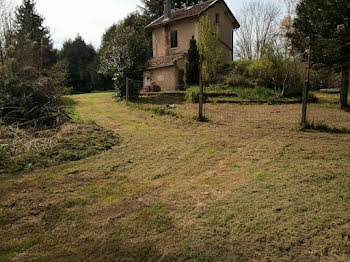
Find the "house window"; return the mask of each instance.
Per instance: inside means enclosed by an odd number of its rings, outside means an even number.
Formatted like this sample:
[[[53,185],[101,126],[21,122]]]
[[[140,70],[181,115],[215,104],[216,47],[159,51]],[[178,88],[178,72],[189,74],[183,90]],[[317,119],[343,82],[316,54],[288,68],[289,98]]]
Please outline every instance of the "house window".
[[[178,46],[178,31],[172,31],[171,34],[171,48],[177,48]]]
[[[217,12],[216,14],[216,22],[218,25],[220,21],[218,20],[220,20],[220,16]]]

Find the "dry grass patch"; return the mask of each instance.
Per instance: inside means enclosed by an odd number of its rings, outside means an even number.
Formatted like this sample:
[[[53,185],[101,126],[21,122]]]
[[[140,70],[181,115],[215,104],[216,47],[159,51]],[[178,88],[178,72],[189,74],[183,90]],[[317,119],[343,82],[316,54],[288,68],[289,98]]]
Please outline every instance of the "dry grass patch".
[[[0,126],[0,158],[1,162],[0,167],[0,172],[8,174],[31,171],[38,168],[47,167],[71,161],[76,161],[90,156],[110,149],[119,143],[119,137],[113,132],[94,125],[75,124],[69,123],[62,126],[57,130],[45,130],[41,131],[29,130],[22,130],[17,128]]]
[[[197,105],[182,103],[176,104],[176,109],[182,117],[160,116],[115,102],[110,93],[95,94],[71,96],[80,103],[75,106],[83,121],[92,120],[104,127],[112,129],[120,134],[122,142],[119,146],[89,158],[18,177],[4,179],[0,185],[0,239],[5,245],[0,246],[0,260],[29,261],[199,261],[348,261],[350,257],[350,220],[348,209],[350,202],[350,154],[349,150],[350,134],[342,134],[303,132],[299,131],[300,105],[207,105],[207,113],[212,114],[209,123],[198,123],[189,119],[196,114]],[[350,118],[348,113],[332,108],[322,108],[317,105],[310,105],[309,120],[321,121],[337,128],[350,128]]]

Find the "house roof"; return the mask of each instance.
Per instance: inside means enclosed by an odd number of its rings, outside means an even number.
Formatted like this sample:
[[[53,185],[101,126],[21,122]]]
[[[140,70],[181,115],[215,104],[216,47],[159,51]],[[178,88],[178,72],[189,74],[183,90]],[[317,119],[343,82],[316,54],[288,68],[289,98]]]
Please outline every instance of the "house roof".
[[[237,25],[237,29],[239,26],[239,24],[229,8],[225,2],[226,1],[220,0],[208,0],[208,1],[188,7],[176,10],[172,10],[171,13],[171,17],[167,19],[164,16],[164,15],[155,20],[145,27],[148,28],[153,28],[162,25],[171,23],[180,20],[201,15],[202,13],[212,6],[221,1],[225,4],[227,8],[230,12],[230,14],[234,19]]]
[[[158,68],[171,66],[175,64],[177,60],[178,60],[185,57],[187,53],[183,52],[177,54],[159,57],[151,59],[148,62],[148,68],[146,69],[153,69]]]

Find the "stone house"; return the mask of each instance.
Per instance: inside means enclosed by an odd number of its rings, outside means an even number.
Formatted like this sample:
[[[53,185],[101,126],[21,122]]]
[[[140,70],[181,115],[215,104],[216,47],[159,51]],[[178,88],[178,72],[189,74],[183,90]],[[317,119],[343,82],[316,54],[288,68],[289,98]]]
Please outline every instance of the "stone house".
[[[219,27],[220,35],[219,43],[224,51],[224,55],[221,62],[228,62],[233,60],[233,31],[239,28],[239,24],[224,0],[211,0],[192,6],[176,10],[171,10],[171,5],[170,0],[164,0],[164,15],[150,23],[146,28],[153,31],[152,32],[153,58],[148,61],[147,68],[144,73],[144,86],[154,83],[160,86],[163,91],[173,91],[182,89],[184,86],[184,74],[186,54],[189,48],[190,39],[193,37],[198,41],[200,33],[200,28],[199,21],[202,16],[208,15],[213,23],[213,27]]]

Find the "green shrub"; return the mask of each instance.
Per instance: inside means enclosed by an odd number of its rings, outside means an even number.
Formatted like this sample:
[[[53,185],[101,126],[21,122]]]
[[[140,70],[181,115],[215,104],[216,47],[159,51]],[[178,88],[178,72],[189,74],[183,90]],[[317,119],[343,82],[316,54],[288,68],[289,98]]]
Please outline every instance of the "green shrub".
[[[218,64],[217,69],[217,73],[220,74],[221,74],[233,68],[235,65],[234,61],[226,63],[222,63]]]
[[[10,163],[10,156],[6,150],[5,152],[5,147],[0,147],[0,174],[1,172],[1,171],[6,169],[6,167],[7,169]]]
[[[236,73],[232,73],[231,75],[226,78],[226,82],[225,84],[231,87],[243,86],[246,87],[254,87],[254,86],[250,80],[250,79],[242,75]]]
[[[166,113],[165,109],[162,107],[156,106],[158,107],[152,107],[151,111],[153,111],[151,112],[157,115],[165,115]]]
[[[252,66],[253,62],[254,61],[249,60],[245,60],[241,59],[243,60],[238,60],[236,63],[236,67],[235,69],[236,73],[245,77],[249,77],[250,75],[250,67]]]
[[[270,101],[275,99],[276,97],[276,95],[274,91],[270,89],[258,86],[254,88],[237,88],[237,93],[239,98],[245,100],[265,100]]]
[[[185,98],[187,102],[198,103],[199,101],[199,87],[197,86],[193,87],[191,87],[187,89]]]
[[[318,102],[318,98],[316,97],[314,93],[309,93],[308,96],[308,102],[313,103],[314,103]]]

